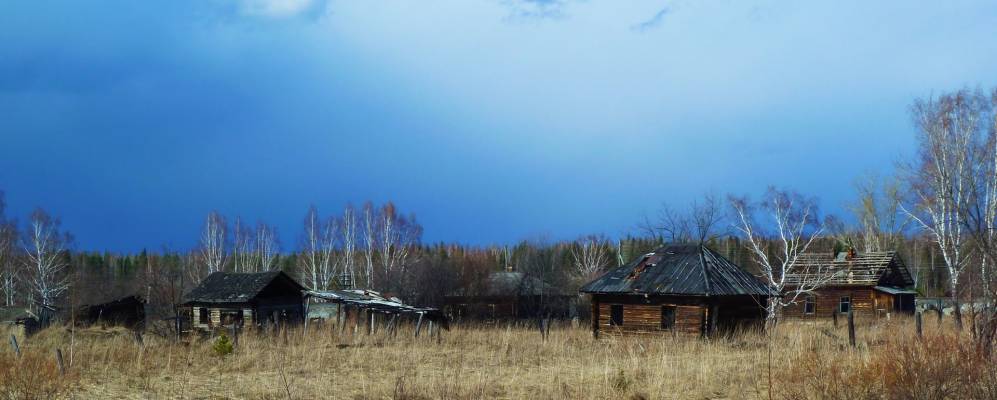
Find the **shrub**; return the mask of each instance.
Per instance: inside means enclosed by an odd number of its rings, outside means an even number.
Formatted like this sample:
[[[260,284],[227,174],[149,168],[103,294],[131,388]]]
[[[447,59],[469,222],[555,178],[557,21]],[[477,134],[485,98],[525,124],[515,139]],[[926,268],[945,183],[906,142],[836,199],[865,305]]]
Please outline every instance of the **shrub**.
[[[218,356],[225,356],[230,354],[234,351],[234,347],[232,342],[226,334],[222,333],[214,342],[212,346],[213,353]]]
[[[0,399],[47,399],[63,397],[71,392],[79,378],[73,372],[61,377],[54,357],[43,357],[34,353],[27,352],[19,359],[9,353],[0,353]]]

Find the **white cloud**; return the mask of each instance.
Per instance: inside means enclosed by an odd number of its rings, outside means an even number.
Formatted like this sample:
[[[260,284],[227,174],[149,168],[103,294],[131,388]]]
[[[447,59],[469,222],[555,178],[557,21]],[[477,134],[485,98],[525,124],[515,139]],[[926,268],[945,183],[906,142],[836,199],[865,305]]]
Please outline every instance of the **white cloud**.
[[[324,10],[324,1],[320,0],[243,0],[240,4],[240,9],[241,13],[248,16],[272,18],[289,18],[314,15]]]

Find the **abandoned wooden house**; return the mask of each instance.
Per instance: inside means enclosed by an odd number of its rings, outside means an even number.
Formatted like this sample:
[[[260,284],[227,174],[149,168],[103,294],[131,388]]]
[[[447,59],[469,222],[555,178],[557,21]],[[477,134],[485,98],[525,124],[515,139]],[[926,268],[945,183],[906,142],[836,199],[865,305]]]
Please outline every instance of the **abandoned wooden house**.
[[[259,326],[293,324],[301,323],[304,319],[304,288],[291,277],[280,271],[256,273],[240,273],[216,272],[209,275],[185,296],[182,306],[189,315],[190,327],[201,331],[233,326]]]
[[[82,306],[76,311],[75,320],[75,324],[83,326],[89,325],[120,326],[134,329],[142,327],[145,322],[145,309],[146,301],[139,296],[133,295],[99,304],[87,305]]]
[[[914,313],[917,292],[910,289],[914,284],[913,278],[900,256],[895,251],[857,253],[852,250],[847,252],[834,253],[815,253],[802,256],[795,270],[832,277],[823,279],[825,283],[819,288],[808,294],[799,296],[797,302],[783,309],[783,316],[791,318],[829,318],[851,312],[857,317],[886,317],[891,314],[905,313]],[[800,283],[815,279],[811,275],[799,273],[786,275],[789,290],[799,287]]]
[[[368,334],[376,333],[380,327],[387,331],[395,332],[404,319],[414,324],[417,333],[426,324],[430,334],[439,333],[439,329],[449,330],[449,321],[438,308],[418,307],[405,304],[396,297],[386,297],[375,291],[358,289],[346,290],[306,291],[305,311],[308,316],[308,322],[330,323],[339,328],[339,332],[346,332],[348,328],[351,333],[356,334],[362,331]]]
[[[592,325],[593,335],[598,338],[600,334],[682,334],[704,335],[741,327],[760,325],[765,317],[764,307],[772,291],[757,278],[704,245],[674,244],[665,246],[610,271],[581,288],[581,292],[591,294]]]
[[[479,285],[461,288],[450,293],[444,297],[444,313],[455,319],[501,320],[506,319],[531,318],[543,315],[558,318],[568,317],[575,303],[575,295],[564,291],[537,278],[521,272],[505,271],[492,273]]]

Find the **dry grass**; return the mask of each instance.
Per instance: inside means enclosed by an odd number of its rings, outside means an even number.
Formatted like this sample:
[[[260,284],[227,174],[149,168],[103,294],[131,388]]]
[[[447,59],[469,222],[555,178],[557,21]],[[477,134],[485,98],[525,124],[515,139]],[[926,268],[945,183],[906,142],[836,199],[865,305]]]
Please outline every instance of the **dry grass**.
[[[411,337],[411,327],[403,327],[397,337],[340,334],[323,326],[271,335],[243,334],[233,355],[215,356],[210,339],[183,343],[147,336],[140,345],[128,331],[89,329],[72,334],[64,328],[52,328],[24,341],[22,360],[15,360],[9,350],[0,354],[0,398],[41,398],[58,397],[99,398],[284,399],[288,398],[407,399],[549,398],[556,399],[769,399],[769,337],[759,333],[745,333],[728,338],[710,339],[659,337],[605,337],[595,342],[586,328],[555,327],[545,344],[537,332],[523,327],[462,327],[444,333],[441,343],[424,336],[417,339]],[[848,398],[990,398],[987,389],[994,387],[992,362],[976,358],[965,334],[956,338],[950,328],[937,328],[933,320],[926,321],[925,341],[914,340],[912,320],[897,319],[859,325],[857,350],[848,347],[845,327],[833,328],[829,322],[785,323],[772,335],[772,398]],[[68,377],[60,377],[53,361],[55,348],[63,349],[69,369]],[[9,377],[26,370],[45,371],[24,382]],[[971,382],[957,376],[965,365],[978,371]],[[51,388],[35,394],[23,388],[37,386]]]

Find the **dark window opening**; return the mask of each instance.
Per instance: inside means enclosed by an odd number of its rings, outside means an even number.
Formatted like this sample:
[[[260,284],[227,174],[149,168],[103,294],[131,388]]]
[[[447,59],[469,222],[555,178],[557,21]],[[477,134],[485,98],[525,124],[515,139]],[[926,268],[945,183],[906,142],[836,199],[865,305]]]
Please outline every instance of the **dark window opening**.
[[[673,329],[675,325],[676,310],[676,306],[662,306],[661,315],[661,329]]]
[[[839,312],[842,313],[848,313],[851,309],[851,305],[850,298],[849,296],[845,296],[840,298],[839,307]]]
[[[243,322],[243,310],[228,310],[221,312],[220,321],[222,326],[238,325],[241,326]]]
[[[804,314],[811,315],[815,313],[815,298],[812,294],[805,297],[804,304]]]
[[[610,326],[623,326],[623,305],[611,305]]]
[[[208,309],[204,308],[200,308],[198,313],[199,323],[204,324],[208,324],[209,320],[209,316]]]

